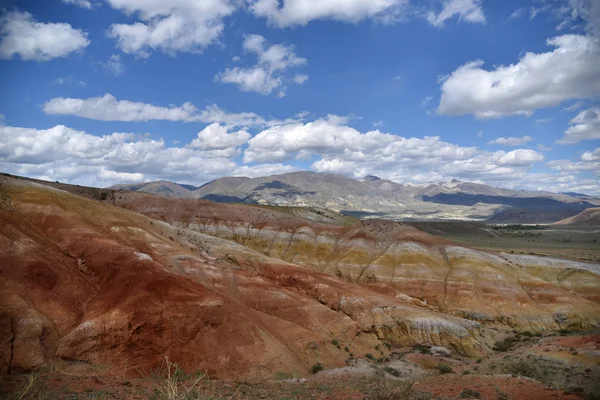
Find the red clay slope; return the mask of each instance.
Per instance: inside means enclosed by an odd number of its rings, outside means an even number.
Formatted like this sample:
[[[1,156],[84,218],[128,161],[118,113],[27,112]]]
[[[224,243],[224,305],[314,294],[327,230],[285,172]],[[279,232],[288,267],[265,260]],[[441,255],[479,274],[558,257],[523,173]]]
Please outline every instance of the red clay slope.
[[[0,357],[3,373],[31,369],[55,357],[109,366],[112,373],[133,374],[151,371],[163,363],[165,356],[189,370],[206,370],[213,376],[222,378],[265,377],[281,371],[305,375],[317,361],[328,367],[342,365],[349,354],[330,343],[334,337],[349,345],[354,354],[365,354],[383,339],[400,344],[428,343],[443,345],[465,354],[479,354],[489,351],[480,338],[480,324],[413,306],[411,298],[397,298],[378,293],[365,286],[347,284],[326,275],[271,259],[230,242],[172,227],[142,215],[37,184],[5,177],[0,179]]]

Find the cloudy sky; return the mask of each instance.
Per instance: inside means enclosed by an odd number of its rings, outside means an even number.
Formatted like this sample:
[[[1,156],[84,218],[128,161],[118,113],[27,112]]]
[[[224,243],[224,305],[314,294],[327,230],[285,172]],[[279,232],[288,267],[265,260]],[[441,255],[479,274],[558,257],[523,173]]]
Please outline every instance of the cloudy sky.
[[[163,179],[198,185],[224,175],[258,176],[298,170],[338,173],[357,178],[370,174],[404,183],[461,179],[512,188],[572,191],[600,195],[600,0],[36,0],[0,0],[0,171],[85,185],[105,186],[117,183]]]

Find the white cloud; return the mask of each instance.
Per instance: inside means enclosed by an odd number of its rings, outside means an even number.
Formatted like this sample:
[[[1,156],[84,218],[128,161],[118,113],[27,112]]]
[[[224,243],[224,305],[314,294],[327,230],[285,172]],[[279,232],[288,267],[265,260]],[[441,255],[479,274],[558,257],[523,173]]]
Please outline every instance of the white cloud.
[[[288,70],[302,66],[306,64],[307,60],[296,55],[293,46],[288,46],[279,44],[267,46],[264,37],[257,35],[249,35],[245,37],[243,46],[245,51],[251,53],[255,54],[258,60],[256,65],[246,68],[235,67],[231,69],[227,69],[216,76],[215,81],[236,84],[243,91],[251,91],[266,95],[276,91],[278,96],[283,97],[286,91],[286,82],[293,81],[298,84],[302,84],[308,79],[308,75],[297,75],[290,79]]]
[[[570,121],[570,125],[564,134],[563,138],[556,142],[560,144],[570,144],[577,143],[584,140],[600,139],[600,107],[593,107],[581,112]]]
[[[205,128],[197,134],[197,138],[190,143],[188,147],[191,148],[197,148],[203,150],[222,150],[234,148],[244,145],[251,136],[247,131],[243,130],[229,133],[227,128],[217,123],[213,123]]]
[[[91,9],[92,7],[92,5],[90,1],[88,0],[62,0],[63,3],[68,4],[74,5],[79,7],[84,8]]]
[[[237,176],[258,177],[266,176],[276,174],[280,174],[297,171],[300,169],[293,166],[276,163],[278,164],[260,164],[252,166],[243,165],[236,168],[232,173],[233,176]]]
[[[463,20],[473,23],[485,23],[486,21],[480,0],[445,0],[442,10],[438,13],[431,11],[427,14],[427,21],[435,27],[443,27],[445,21],[455,16],[458,16],[459,20]]]
[[[125,70],[125,66],[121,60],[120,55],[112,54],[106,62],[100,62],[101,65],[106,71],[115,76],[120,76]]]
[[[140,21],[130,24],[114,24],[110,27],[109,36],[117,40],[119,48],[126,53],[133,53],[140,57],[148,57],[152,51],[157,50],[170,54],[174,54],[178,52],[200,52],[205,48],[217,41],[224,27],[223,19],[235,11],[237,2],[230,0],[174,0],[166,1],[150,0],[107,0],[112,7],[120,10],[130,16],[136,15]]]
[[[533,139],[529,136],[526,136],[522,137],[500,137],[489,142],[487,143],[489,144],[493,144],[507,146],[521,146],[525,145],[531,141]]]
[[[552,118],[542,118],[535,120],[536,125],[537,124],[541,124],[550,122],[554,119]]]
[[[552,52],[540,53],[526,53],[517,64],[497,67],[489,71],[482,68],[484,61],[473,61],[462,66],[443,79],[441,100],[438,109],[438,114],[449,115],[473,114],[478,118],[493,118],[509,115],[531,115],[536,109],[556,106],[566,100],[589,98],[600,94],[600,40],[591,36],[573,35],[563,35],[548,40],[547,44],[556,48]]]
[[[508,19],[511,20],[515,19],[519,19],[525,15],[526,13],[526,12],[525,8],[520,7],[520,8],[515,9]]]
[[[308,79],[308,75],[302,74],[298,74],[294,76],[294,82],[298,84],[302,84],[306,82]]]
[[[480,130],[480,131],[477,132],[477,136],[480,138],[484,137],[483,136],[483,134],[484,132]]]
[[[569,106],[566,107],[561,110],[563,111],[571,111],[569,112],[575,111],[582,107],[585,103],[582,101],[577,101],[575,102]]]
[[[583,153],[578,161],[574,162],[567,160],[554,160],[547,163],[550,168],[563,172],[571,172],[590,171],[598,177],[600,177],[600,147],[593,150]]]
[[[286,27],[296,25],[305,25],[314,20],[327,19],[348,22],[356,22],[369,18],[378,18],[386,22],[392,22],[401,17],[408,2],[407,0],[321,0],[317,1],[311,0],[247,0],[250,5],[250,10],[257,16],[266,17],[271,24],[281,27]]]
[[[181,121],[193,121],[198,119],[198,110],[190,103],[185,103],[180,107],[171,106],[169,107],[163,107],[142,103],[123,100],[119,101],[110,94],[106,94],[100,97],[85,99],[65,98],[54,98],[45,103],[42,110],[47,114],[56,115],[74,115],[85,118],[106,121],[139,121],[158,120]]]
[[[23,60],[46,61],[56,58],[65,57],[72,53],[87,47],[90,43],[85,32],[72,28],[70,24],[64,23],[41,23],[36,21],[29,12],[8,12],[0,18],[0,59],[9,59],[18,54]]]
[[[291,119],[266,129],[251,139],[246,131],[231,131],[218,124],[213,124],[200,131],[195,139],[188,143],[167,146],[162,139],[154,140],[147,135],[128,133],[115,133],[97,136],[59,125],[49,129],[36,129],[0,126],[0,169],[10,173],[80,184],[102,186],[125,182],[163,179],[185,183],[198,184],[226,175],[262,176],[299,170],[294,164],[299,157],[307,157],[314,171],[338,173],[353,177],[372,174],[397,181],[422,183],[456,178],[506,187],[600,193],[591,179],[581,179],[577,174],[592,172],[598,175],[600,159],[600,148],[585,152],[578,161],[556,160],[547,164],[557,172],[549,173],[531,173],[531,167],[545,158],[541,153],[527,149],[490,152],[471,147],[464,147],[442,141],[439,137],[406,138],[378,131],[360,132],[346,125],[347,118],[331,116],[306,123],[295,122]],[[247,164],[240,164],[233,160],[247,142],[249,147],[246,152]]]
[[[543,144],[539,144],[538,143],[537,148],[540,151],[545,151],[543,152],[550,151],[553,149]]]
[[[248,141],[248,146],[244,153],[244,162],[282,162],[299,159],[311,160],[313,171],[336,173],[358,177],[371,174],[398,181],[418,181],[423,182],[441,180],[455,177],[467,180],[485,180],[489,182],[502,182],[526,177],[531,166],[545,158],[541,153],[527,149],[519,149],[508,152],[502,151],[488,152],[472,147],[463,147],[443,141],[438,137],[406,138],[376,130],[362,133],[346,124],[348,120],[334,115],[306,123],[294,123],[276,126],[263,130]]]
[[[545,4],[538,8],[532,8],[532,19],[537,14],[541,12],[549,12],[561,22],[556,28],[558,30],[575,29],[580,27],[582,19],[585,23],[585,28],[589,34],[600,36],[600,3],[596,0],[545,0]]]
[[[291,118],[283,120],[272,118],[266,119],[254,113],[249,112],[229,113],[215,105],[208,105],[203,109],[199,109],[191,103],[185,103],[180,106],[171,105],[167,107],[144,103],[125,100],[118,100],[109,93],[103,96],[85,99],[73,98],[52,98],[43,105],[43,111],[50,115],[67,115],[102,121],[143,121],[158,120],[188,122],[218,123],[229,127],[262,127],[301,122],[307,117],[308,113],[302,112]]]
[[[83,87],[87,86],[86,82],[82,81],[75,80],[74,77],[69,75],[69,76],[60,77],[56,79],[53,83],[56,85],[68,85],[72,84],[77,85]]]
[[[425,107],[433,98],[432,96],[426,96],[421,102],[421,107]]]
[[[109,135],[96,136],[60,125],[45,130],[0,126],[0,164],[3,170],[30,176],[50,176],[56,180],[105,185],[121,181],[157,179],[161,178],[197,182],[206,181],[229,173],[237,167],[235,162],[212,151],[205,151],[180,147],[166,147],[163,140],[151,140],[141,136],[129,133],[113,133]]]

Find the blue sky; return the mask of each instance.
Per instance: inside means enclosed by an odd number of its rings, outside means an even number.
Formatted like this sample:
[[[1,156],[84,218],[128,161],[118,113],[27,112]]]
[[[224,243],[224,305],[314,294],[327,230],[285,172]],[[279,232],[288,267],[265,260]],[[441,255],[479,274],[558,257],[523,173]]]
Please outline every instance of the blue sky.
[[[0,169],[11,173],[81,184],[104,186],[124,182],[164,179],[197,185],[224,175],[256,176],[299,170],[339,173],[357,178],[370,173],[406,184],[458,179],[532,190],[575,191],[600,195],[600,0],[550,0],[512,1],[468,0],[421,1],[395,0],[175,0],[68,0],[22,1],[1,0],[0,75],[1,82]]]

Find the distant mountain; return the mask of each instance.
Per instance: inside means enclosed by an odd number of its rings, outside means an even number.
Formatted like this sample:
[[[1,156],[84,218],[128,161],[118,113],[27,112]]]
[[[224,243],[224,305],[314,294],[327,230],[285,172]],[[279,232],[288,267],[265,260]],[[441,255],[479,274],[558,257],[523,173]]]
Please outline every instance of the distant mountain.
[[[563,194],[574,197],[589,197],[588,195],[576,192],[564,192],[560,193]]]
[[[123,184],[111,186],[110,189],[120,189],[133,191],[137,191],[169,197],[194,197],[192,192],[198,188],[196,186],[180,184],[167,181],[156,181],[152,182],[133,184]]]
[[[237,187],[251,179],[247,177],[225,177],[209,182],[201,186],[193,193],[193,197],[225,203],[243,203],[246,196],[244,192],[237,190]]]
[[[600,208],[589,208],[574,216],[560,220],[553,225],[561,225],[584,226],[600,226]]]
[[[480,221],[489,220],[495,223],[550,223],[576,214],[588,208],[600,205],[600,199],[588,197],[582,198],[547,192],[521,191],[498,188],[481,184],[455,180],[424,185],[401,184],[370,175],[358,180],[339,175],[304,171],[256,178],[238,177],[224,177],[210,182],[198,188],[189,189],[181,185],[163,181],[134,185],[118,185],[123,189],[140,191],[172,197],[192,197],[228,203],[239,203],[324,208],[361,218],[380,217],[402,220],[469,220]]]

